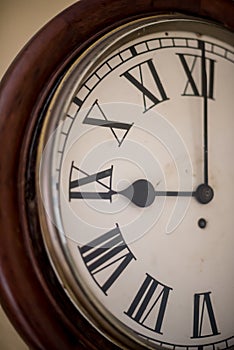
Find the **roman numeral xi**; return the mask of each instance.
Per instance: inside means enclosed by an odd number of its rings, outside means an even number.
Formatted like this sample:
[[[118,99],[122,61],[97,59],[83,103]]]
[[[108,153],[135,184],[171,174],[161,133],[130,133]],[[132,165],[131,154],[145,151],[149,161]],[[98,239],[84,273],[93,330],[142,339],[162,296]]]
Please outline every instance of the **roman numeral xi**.
[[[150,109],[160,103],[169,99],[164,88],[156,68],[154,63],[152,59],[148,60],[130,68],[128,71],[124,72],[121,76],[125,77],[141,94],[143,98],[144,112],[148,111]]]

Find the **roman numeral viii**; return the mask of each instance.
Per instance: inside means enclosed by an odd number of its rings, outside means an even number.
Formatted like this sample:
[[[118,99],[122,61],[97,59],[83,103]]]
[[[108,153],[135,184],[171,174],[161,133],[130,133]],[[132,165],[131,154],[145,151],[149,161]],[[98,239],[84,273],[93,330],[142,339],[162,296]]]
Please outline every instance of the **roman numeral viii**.
[[[207,292],[205,293],[199,293],[194,295],[194,311],[193,332],[193,336],[190,338],[200,338],[204,337],[213,336],[220,334],[218,330],[214,312],[211,300],[211,292]]]
[[[95,281],[105,294],[125,270],[132,260],[137,260],[129,249],[124,240],[118,225],[116,223],[116,227],[85,245],[79,248],[81,255],[86,266],[91,275]]]
[[[72,162],[70,171],[69,188],[69,202],[73,199],[97,199],[112,200],[112,195],[116,193],[116,192],[112,190],[112,178],[113,166],[107,169],[91,175],[82,170],[74,165],[74,162]],[[97,184],[101,191],[95,191],[94,184]],[[91,190],[87,190],[87,187],[91,185]],[[84,191],[80,190],[81,186]],[[82,177],[78,176],[82,173]],[[102,190],[105,189],[105,191]]]
[[[145,327],[158,333],[163,334],[161,330],[170,292],[173,289],[163,284],[156,280],[148,274],[146,274],[146,277],[143,283],[137,293],[127,312],[124,313],[135,321]]]
[[[166,94],[165,90],[161,81],[158,73],[152,59],[150,59],[137,65],[120,75],[125,77],[133,86],[137,88],[140,93],[141,93],[143,98],[144,112],[148,111],[150,109],[160,103],[169,99]]]

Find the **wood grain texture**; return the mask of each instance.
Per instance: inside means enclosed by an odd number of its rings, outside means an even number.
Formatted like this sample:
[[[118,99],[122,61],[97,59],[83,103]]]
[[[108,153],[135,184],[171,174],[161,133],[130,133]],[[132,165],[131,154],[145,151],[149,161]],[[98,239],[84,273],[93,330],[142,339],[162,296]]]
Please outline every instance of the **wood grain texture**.
[[[116,349],[118,348],[100,335],[77,311],[65,295],[51,267],[43,244],[38,217],[34,178],[37,143],[43,121],[44,109],[49,100],[51,92],[71,61],[100,36],[115,27],[132,19],[159,13],[170,13],[177,12],[207,18],[218,22],[234,31],[234,3],[230,0],[199,0],[195,1],[179,0],[81,0],[56,17],[37,34],[23,49],[11,66],[2,81],[0,88],[0,138],[1,142],[0,165],[0,294],[1,302],[7,314],[19,332],[32,349],[58,350],[89,349]]]

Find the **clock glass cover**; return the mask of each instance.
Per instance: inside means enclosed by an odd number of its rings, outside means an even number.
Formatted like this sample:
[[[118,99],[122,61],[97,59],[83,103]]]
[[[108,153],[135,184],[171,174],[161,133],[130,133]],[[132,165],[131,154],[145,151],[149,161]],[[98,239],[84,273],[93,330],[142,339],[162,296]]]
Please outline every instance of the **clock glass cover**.
[[[233,34],[210,22],[182,17],[150,17],[123,25],[97,41],[71,65],[55,92],[48,109],[38,150],[37,165],[38,194],[40,198],[41,223],[46,247],[54,268],[65,291],[74,304],[100,332],[124,348],[213,349],[227,349],[234,345],[234,268],[233,264],[234,218],[232,211],[234,167],[232,157],[234,146],[233,129],[234,65]]]

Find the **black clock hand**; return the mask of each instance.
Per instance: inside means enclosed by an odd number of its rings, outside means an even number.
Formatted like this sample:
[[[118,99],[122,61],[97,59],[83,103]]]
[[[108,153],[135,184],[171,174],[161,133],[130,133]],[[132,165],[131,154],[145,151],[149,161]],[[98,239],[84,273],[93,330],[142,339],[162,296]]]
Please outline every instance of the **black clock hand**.
[[[134,204],[140,207],[146,207],[152,204],[157,196],[181,196],[188,197],[195,196],[195,192],[185,191],[155,191],[155,190],[152,184],[148,181],[144,179],[140,179],[136,181],[131,185],[124,190],[117,192],[120,194],[126,197],[131,200]]]
[[[151,183],[145,179],[141,179],[137,180],[132,184],[123,190],[119,191],[113,190],[111,182],[112,176],[113,166],[97,173],[90,175],[81,169],[74,166],[74,162],[72,162],[69,185],[69,201],[73,199],[103,199],[112,201],[112,195],[120,194],[126,197],[136,205],[140,207],[146,207],[152,204],[156,197],[162,196],[179,197],[194,197],[202,204],[207,204],[213,199],[213,190],[208,184],[202,184],[197,187],[196,191],[156,191]],[[101,192],[91,191],[88,192],[80,190],[81,186],[94,182],[98,183],[106,190]],[[74,170],[80,172],[85,176],[79,179],[71,180],[72,173]],[[109,186],[102,182],[103,179],[109,179]]]
[[[113,194],[120,194],[128,198],[134,204],[139,207],[146,207],[151,205],[155,201],[155,197],[162,196],[179,197],[177,196],[186,197],[195,197],[199,203],[203,204],[207,204],[212,200],[213,196],[213,190],[209,186],[201,184],[195,191],[156,191],[153,186],[148,180],[144,179],[139,179],[125,189],[121,191],[117,192],[113,191]]]
[[[205,49],[205,45],[204,41],[199,41],[199,47],[201,51],[201,62],[202,82],[202,86],[203,106],[203,132],[204,142],[203,146],[204,156],[204,184],[208,185],[208,94],[207,87],[208,89],[207,78],[206,64]]]

